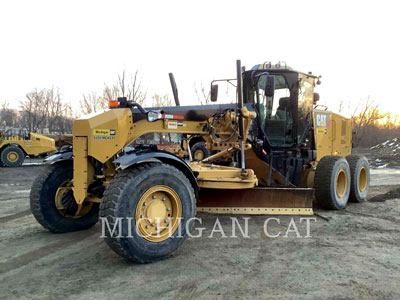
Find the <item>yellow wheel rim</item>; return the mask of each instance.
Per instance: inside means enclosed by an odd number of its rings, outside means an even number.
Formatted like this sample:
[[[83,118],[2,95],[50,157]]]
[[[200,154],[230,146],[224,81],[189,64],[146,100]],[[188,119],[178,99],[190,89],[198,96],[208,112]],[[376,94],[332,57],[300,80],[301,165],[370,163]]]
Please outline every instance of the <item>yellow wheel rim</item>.
[[[72,184],[71,180],[68,179],[63,182],[59,187],[56,192],[55,197],[55,205],[58,212],[65,217],[70,218],[79,218],[89,213],[93,206],[93,202],[84,203],[80,210],[79,208],[75,215],[64,215],[63,210],[64,210],[64,206],[61,202],[61,200],[66,193],[72,190]]]
[[[13,151],[9,152],[7,155],[7,159],[8,161],[13,163],[17,161],[19,158],[19,154],[17,152]]]
[[[200,161],[204,159],[204,155],[203,151],[199,149],[200,150],[196,150],[194,154],[194,159],[198,161]]]
[[[358,187],[360,192],[364,192],[366,190],[367,186],[367,171],[365,167],[362,167],[358,175],[358,182],[359,186]]]
[[[338,197],[338,198],[342,198],[346,193],[347,189],[347,175],[346,173],[342,168],[338,173],[336,177],[336,193]]]
[[[150,188],[142,195],[137,205],[135,216],[136,224],[139,234],[145,239],[152,242],[160,242],[164,241],[174,234],[180,224],[182,216],[182,205],[179,195],[170,187],[163,185],[158,185]]]

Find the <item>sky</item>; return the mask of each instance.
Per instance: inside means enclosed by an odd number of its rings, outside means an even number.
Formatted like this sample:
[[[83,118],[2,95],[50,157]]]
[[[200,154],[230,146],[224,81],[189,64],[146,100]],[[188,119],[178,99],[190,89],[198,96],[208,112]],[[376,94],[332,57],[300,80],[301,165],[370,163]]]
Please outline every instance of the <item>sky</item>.
[[[400,5],[393,1],[250,1],[116,1],[8,1],[0,0],[0,102],[7,100],[14,108],[33,89],[59,87],[64,99],[78,109],[83,93],[101,92],[105,83],[113,84],[124,68],[128,74],[139,70],[143,86],[149,98],[155,93],[172,95],[167,73],[173,72],[176,78],[181,104],[198,104],[193,84],[203,84],[207,89],[212,79],[235,77],[236,59],[241,59],[247,70],[257,63],[284,61],[295,69],[322,76],[322,84],[315,90],[321,95],[321,102],[335,111],[341,101],[353,108],[361,100],[369,96],[377,102],[382,110],[400,114],[400,97],[397,91],[400,62],[400,43],[399,39],[400,19],[398,15]]]

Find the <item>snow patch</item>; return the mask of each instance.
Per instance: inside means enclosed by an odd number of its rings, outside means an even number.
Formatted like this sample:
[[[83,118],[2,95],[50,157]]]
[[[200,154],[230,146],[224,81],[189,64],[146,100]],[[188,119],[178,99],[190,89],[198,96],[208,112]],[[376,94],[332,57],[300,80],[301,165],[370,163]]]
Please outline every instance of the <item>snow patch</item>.
[[[386,168],[389,164],[388,163],[377,167],[375,168],[379,169],[383,169]]]

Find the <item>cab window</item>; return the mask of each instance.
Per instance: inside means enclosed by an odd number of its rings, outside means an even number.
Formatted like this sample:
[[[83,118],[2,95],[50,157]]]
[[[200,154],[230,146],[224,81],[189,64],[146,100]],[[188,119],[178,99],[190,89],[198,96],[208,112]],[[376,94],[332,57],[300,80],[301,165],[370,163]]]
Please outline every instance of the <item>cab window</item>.
[[[298,125],[297,136],[299,144],[303,140],[311,121],[311,114],[313,106],[313,95],[314,83],[313,78],[308,77],[302,74],[299,74],[299,84],[298,107]]]
[[[284,76],[280,75],[274,75],[275,79],[275,90],[274,97],[269,97],[265,96],[264,89],[265,85],[266,75],[261,75],[258,81],[256,90],[254,91],[260,115],[261,127],[270,144],[274,146],[284,146],[293,144],[292,135],[293,118],[292,115],[290,97],[290,91]]]

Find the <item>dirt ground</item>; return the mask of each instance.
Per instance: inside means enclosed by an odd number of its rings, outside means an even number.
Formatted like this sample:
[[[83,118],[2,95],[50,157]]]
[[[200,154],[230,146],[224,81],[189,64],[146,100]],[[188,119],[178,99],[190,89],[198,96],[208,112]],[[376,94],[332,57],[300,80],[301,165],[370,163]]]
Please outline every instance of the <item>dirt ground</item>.
[[[203,223],[200,227],[207,228],[202,237],[188,239],[172,258],[152,264],[140,265],[126,261],[111,250],[100,237],[101,229],[100,223],[86,231],[64,234],[52,234],[38,224],[29,211],[29,196],[30,186],[34,178],[44,167],[35,165],[16,168],[0,168],[0,299],[188,299],[192,298],[205,299],[225,298],[236,299],[400,299],[400,182],[400,171],[372,171],[371,201],[360,204],[349,204],[344,211],[333,211],[317,210],[316,222],[311,222],[310,237],[305,239],[306,231],[305,222],[300,222],[300,217],[293,218],[302,238],[297,238],[293,231],[284,238],[291,216],[279,216],[280,225],[273,219],[267,229],[270,234],[282,233],[278,238],[270,238],[263,233],[266,216],[251,216],[248,222],[249,238],[244,238],[237,229],[237,238],[222,238],[218,232],[212,238],[208,237],[215,223],[217,215],[198,214]],[[219,216],[225,234],[231,235],[231,216]],[[245,215],[238,218],[243,227]]]

